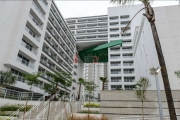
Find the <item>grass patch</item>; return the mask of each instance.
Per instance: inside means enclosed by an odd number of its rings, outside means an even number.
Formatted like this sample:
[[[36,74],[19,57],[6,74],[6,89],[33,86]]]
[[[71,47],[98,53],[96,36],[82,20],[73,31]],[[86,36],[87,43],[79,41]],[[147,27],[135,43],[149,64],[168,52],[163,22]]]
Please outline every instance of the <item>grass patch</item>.
[[[1,107],[0,106],[0,111],[14,111],[18,110],[21,106],[10,105],[6,105]],[[30,108],[31,109],[32,106],[27,106],[27,112]],[[24,111],[25,108],[24,108],[19,111]]]
[[[103,120],[108,120],[107,117],[103,116],[102,117],[98,117],[90,115],[89,118],[90,119],[88,119],[88,115],[79,117],[80,116],[73,115],[73,119],[70,115],[67,120]]]

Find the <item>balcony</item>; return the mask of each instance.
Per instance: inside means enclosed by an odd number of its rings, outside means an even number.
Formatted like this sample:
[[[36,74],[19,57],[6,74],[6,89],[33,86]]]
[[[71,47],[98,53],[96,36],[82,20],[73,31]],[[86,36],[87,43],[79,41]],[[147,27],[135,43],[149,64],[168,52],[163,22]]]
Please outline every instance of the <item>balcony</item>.
[[[121,74],[121,71],[111,71],[111,74]]]
[[[133,66],[133,63],[123,63],[123,66]]]
[[[34,66],[28,62],[19,57],[17,57],[17,61],[22,63],[24,65],[32,69],[34,69]]]
[[[26,26],[25,29],[27,32],[39,42],[40,42],[40,38],[30,29]]]
[[[32,3],[33,5],[39,14],[45,19],[45,16],[42,12],[33,1]]]
[[[132,51],[134,49],[130,48],[132,49],[122,49],[122,51]]]
[[[21,41],[21,45],[23,46],[36,55],[37,55],[37,51],[27,44],[25,42]]]
[[[30,13],[29,16],[36,25],[42,30],[42,26]]]

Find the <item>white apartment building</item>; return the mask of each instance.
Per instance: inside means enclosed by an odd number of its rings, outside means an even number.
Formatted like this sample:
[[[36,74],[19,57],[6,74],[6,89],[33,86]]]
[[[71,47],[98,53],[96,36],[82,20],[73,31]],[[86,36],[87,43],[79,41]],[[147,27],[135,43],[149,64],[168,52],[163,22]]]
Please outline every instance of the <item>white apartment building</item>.
[[[75,39],[67,26],[64,19],[61,14],[54,2],[55,1],[43,0],[34,0],[30,1],[0,1],[0,15],[1,13],[0,22],[0,26],[1,30],[0,35],[0,70],[11,70],[17,77],[17,83],[10,88],[19,91],[28,91],[29,87],[26,82],[21,75],[24,73],[29,73],[40,72],[42,76],[37,79],[41,82],[37,85],[33,86],[33,90],[34,92],[43,94],[45,92],[41,89],[45,84],[49,84],[52,82],[52,78],[46,74],[49,72],[53,73],[56,71],[62,70],[68,72],[72,74],[72,77],[76,82],[78,74],[77,71],[78,67],[74,64],[73,59],[74,53],[77,52],[76,49]],[[68,92],[72,94],[72,90],[76,94],[78,89],[73,89],[77,87],[77,84],[73,82],[72,86],[68,88]],[[63,86],[59,85],[59,90],[64,91]]]
[[[102,15],[100,16],[83,17],[77,18],[72,18],[66,19],[67,24],[75,38],[76,38],[76,45],[79,51],[90,47],[99,45],[108,42],[108,30],[107,15]],[[104,64],[107,64],[105,63],[85,63],[84,66],[84,71],[83,76],[86,81],[94,81],[98,86],[95,92],[94,93],[95,98],[99,98],[100,96],[100,90],[102,90],[102,84],[99,79],[99,77],[104,77]],[[82,92],[84,96],[86,94],[84,90],[84,88]]]
[[[165,61],[169,79],[170,85],[172,90],[180,90],[180,81],[178,77],[177,78],[173,71],[180,70],[180,62],[179,64],[180,58],[180,39],[180,17],[179,13],[180,9],[178,5],[174,5],[176,6],[156,7],[154,9],[156,17],[156,22],[155,20],[156,27],[160,41]],[[149,68],[154,67],[156,68],[161,65],[159,65],[158,57],[156,51],[152,34],[151,27],[148,21],[145,17],[142,16],[138,26],[136,28],[134,32],[134,41],[133,45],[134,53],[136,74],[136,78],[140,78],[138,77],[143,76],[148,77],[151,83],[150,89],[155,90],[156,86],[155,77],[149,74]],[[164,88],[161,73],[159,73],[160,88],[163,90]]]
[[[133,89],[134,88],[135,80],[135,71],[133,53],[133,44],[132,40],[133,36],[132,33],[137,25],[141,15],[137,16],[135,19],[128,28],[128,29],[125,34],[121,35],[121,32],[133,16],[142,6],[143,5],[136,5],[138,6],[118,7],[114,7],[108,8],[108,13],[107,15],[97,16],[83,17],[75,18],[70,18],[66,19],[67,24],[71,31],[74,35],[76,39],[76,44],[79,50],[86,49],[90,47],[99,45],[104,43],[122,39],[123,44],[121,48],[121,46],[116,46],[109,48],[108,55],[109,53],[108,60],[109,59],[107,67],[103,67],[104,75],[106,77],[108,77],[109,82],[105,85],[105,89],[112,90],[120,89],[121,88],[127,90]],[[86,75],[91,76],[91,68],[88,75],[87,73]],[[101,88],[102,90],[102,83],[100,83]],[[103,38],[102,40],[99,38]]]
[[[122,39],[122,46],[116,46],[109,48],[108,54],[109,54],[108,68],[106,73],[104,75],[108,74],[108,90],[115,90],[121,88],[124,90],[133,90],[135,86],[137,80],[142,76],[148,77],[151,82],[151,87],[148,89],[155,90],[156,88],[155,80],[154,76],[150,75],[149,70],[152,67],[158,67],[159,65],[158,59],[149,22],[142,15],[143,11],[140,12],[133,20],[124,34],[121,34],[121,32],[130,20],[144,5],[135,5],[133,6],[124,6],[112,7],[108,8],[108,12],[107,15],[99,16],[94,16],[74,18],[70,18],[66,19],[68,25],[71,31],[74,35],[76,39],[77,46],[79,50],[99,45],[104,43]],[[171,87],[174,90],[180,89],[180,83],[179,79],[175,76],[174,71],[178,70],[180,69],[178,61],[179,61],[179,43],[178,38],[179,36],[178,31],[180,30],[179,25],[180,24],[179,19],[180,19],[178,14],[179,8],[178,6],[168,6],[166,7],[158,7],[154,8],[156,15],[156,24],[166,63]],[[85,75],[92,76],[92,69],[90,69],[85,71]],[[162,80],[161,73],[159,73],[160,83],[161,89],[164,89]],[[104,28],[100,30],[100,24],[105,24]],[[101,34],[105,39],[99,40]],[[104,21],[100,22],[101,19],[104,19]],[[104,36],[108,36],[106,39]]]

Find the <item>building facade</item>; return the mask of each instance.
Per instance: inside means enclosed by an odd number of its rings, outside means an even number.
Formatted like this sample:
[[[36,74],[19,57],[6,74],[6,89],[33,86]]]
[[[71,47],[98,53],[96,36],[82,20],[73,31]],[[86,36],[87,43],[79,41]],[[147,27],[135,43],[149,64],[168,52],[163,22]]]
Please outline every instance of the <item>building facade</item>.
[[[77,78],[77,67],[74,63],[73,57],[76,52],[76,47],[75,40],[72,34],[66,24],[64,19],[61,14],[54,2],[55,1],[41,0],[43,1],[35,0],[30,1],[0,1],[1,8],[0,12],[1,16],[0,21],[0,26],[1,30],[0,37],[1,35],[0,44],[0,70],[11,70],[13,74],[17,76],[17,81],[15,85],[10,88],[19,91],[28,91],[29,89],[25,79],[23,79],[22,74],[27,73],[35,73],[39,72],[42,76],[37,79],[41,82],[34,86],[32,90],[34,92],[43,94],[44,92],[42,89],[45,84],[49,84],[52,82],[52,78],[46,74],[51,73],[62,70],[72,74],[72,77],[76,82]],[[72,86],[68,88],[68,93],[77,93],[77,83],[73,82]],[[64,91],[63,86],[59,85],[59,90]]]
[[[128,90],[133,90],[138,79],[143,76],[149,78],[151,82],[151,87],[148,89],[154,90],[156,89],[156,85],[154,76],[150,75],[150,68],[153,67],[157,68],[159,66],[159,62],[154,44],[151,28],[148,21],[142,16],[143,10],[136,16],[123,34],[122,35],[122,31],[128,23],[141,8],[143,8],[143,5],[135,5],[133,6],[124,6],[112,7],[108,8],[108,11],[107,15],[99,16],[94,16],[74,18],[70,18],[66,19],[67,24],[74,35],[76,39],[76,43],[79,50],[105,43],[117,40],[122,40],[122,46],[116,46],[109,48],[108,55],[109,53],[109,60],[107,66],[108,67],[107,72],[104,72],[104,75],[108,75],[108,90],[115,90],[119,89]],[[159,35],[166,64],[171,87],[174,90],[180,89],[180,83],[179,79],[175,76],[174,71],[180,69],[179,62],[179,44],[178,39],[179,23],[179,15],[174,14],[179,10],[178,6],[169,6],[165,7],[158,7],[154,8],[156,15],[156,22],[157,30]],[[161,73],[159,73],[160,84],[162,90],[164,89],[162,80]],[[100,24],[105,25],[102,31],[104,31],[103,34],[100,30]],[[90,76],[93,74],[91,68],[86,75]],[[100,32],[104,39],[100,43]],[[102,18],[105,22],[99,22]],[[107,36],[107,38],[104,37]],[[106,71],[106,69],[103,70]]]

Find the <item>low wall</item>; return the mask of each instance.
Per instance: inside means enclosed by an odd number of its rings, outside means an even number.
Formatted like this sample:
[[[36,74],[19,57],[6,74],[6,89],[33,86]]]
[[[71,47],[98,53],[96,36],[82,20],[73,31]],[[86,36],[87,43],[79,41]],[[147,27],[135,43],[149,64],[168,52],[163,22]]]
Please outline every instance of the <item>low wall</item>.
[[[127,116],[141,116],[142,114],[142,104],[140,100],[138,100],[135,94],[135,91],[127,91],[119,90],[117,91],[101,91],[100,106],[100,112],[106,116],[111,120],[115,118],[117,118]],[[157,91],[153,90],[151,91],[147,91],[147,95],[146,96],[147,98],[145,102],[144,103],[144,114],[150,116],[159,116],[158,102],[157,95]],[[180,115],[180,91],[172,91],[172,92],[174,103],[176,110],[176,114],[179,115]],[[169,114],[166,97],[164,91],[161,91],[161,97],[162,101],[163,113],[165,115],[169,115]]]
[[[20,105],[25,104],[26,101],[15,100],[9,99],[0,98],[0,106],[7,105],[15,105],[19,104]],[[28,101],[28,105],[35,105],[39,102],[36,101]]]

